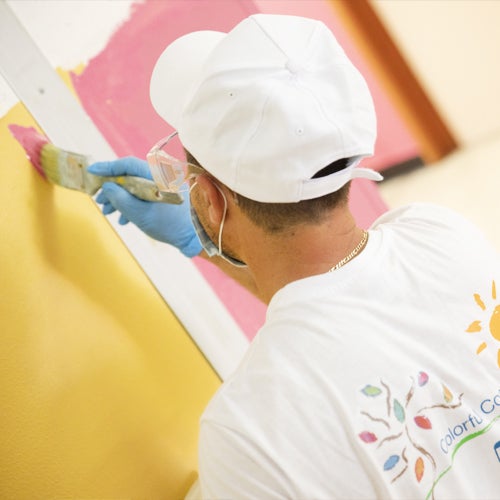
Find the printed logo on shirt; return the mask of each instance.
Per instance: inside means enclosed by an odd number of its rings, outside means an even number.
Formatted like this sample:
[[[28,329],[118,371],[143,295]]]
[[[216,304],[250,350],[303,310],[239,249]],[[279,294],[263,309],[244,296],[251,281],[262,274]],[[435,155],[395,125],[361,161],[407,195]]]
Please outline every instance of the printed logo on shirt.
[[[500,462],[500,441],[499,441],[495,443],[494,447],[494,451],[496,455],[499,462]]]
[[[478,344],[475,351],[478,355],[487,349],[497,349],[496,354],[497,367],[500,368],[500,304],[496,304],[497,297],[495,281],[492,281],[491,296],[491,301],[484,302],[480,294],[476,293],[473,296],[475,302],[481,311],[482,319],[474,319],[465,331],[471,334],[478,334]],[[483,322],[488,324],[483,326]]]
[[[378,410],[383,410],[382,414],[375,414],[370,411],[360,411],[370,425],[358,435],[364,443],[377,443],[375,448],[380,449],[391,442],[391,451],[384,460],[383,470],[387,472],[392,483],[409,473],[414,474],[416,481],[420,483],[425,474],[436,475],[436,462],[434,456],[419,441],[417,430],[427,431],[433,429],[431,411],[438,408],[450,410],[460,407],[463,394],[454,395],[446,385],[441,384],[442,392],[440,399],[420,408],[413,408],[412,401],[417,391],[421,390],[429,383],[429,375],[421,370],[401,399],[394,396],[389,386],[381,380],[378,385],[366,385],[361,392],[366,398],[380,398],[385,400],[385,408],[379,405]],[[394,454],[395,443],[399,452]]]
[[[362,431],[358,435],[362,442],[369,446],[380,466],[389,484],[397,484],[402,479],[416,481],[426,498],[434,498],[434,490],[439,481],[452,469],[457,452],[467,443],[488,433],[500,418],[500,390],[483,398],[477,408],[463,407],[463,393],[454,392],[445,384],[421,370],[416,377],[411,377],[407,389],[395,388],[381,379],[375,385],[369,384],[361,389],[362,409],[360,413],[363,423]]]

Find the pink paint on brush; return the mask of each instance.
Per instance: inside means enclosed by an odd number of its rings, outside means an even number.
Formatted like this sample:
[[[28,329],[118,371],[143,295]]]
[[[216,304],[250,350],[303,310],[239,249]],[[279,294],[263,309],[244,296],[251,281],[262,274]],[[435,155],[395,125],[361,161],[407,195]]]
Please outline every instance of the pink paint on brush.
[[[42,148],[49,142],[47,138],[41,134],[33,127],[25,127],[11,123],[8,127],[13,136],[22,146],[35,169],[44,177],[45,177],[40,158]]]

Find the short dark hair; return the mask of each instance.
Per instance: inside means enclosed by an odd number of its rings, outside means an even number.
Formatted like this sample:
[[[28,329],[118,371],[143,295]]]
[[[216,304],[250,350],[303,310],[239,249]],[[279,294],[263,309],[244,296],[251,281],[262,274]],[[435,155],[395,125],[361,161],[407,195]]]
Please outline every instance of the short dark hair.
[[[248,216],[250,220],[270,234],[278,234],[301,224],[312,224],[321,222],[334,208],[344,205],[348,200],[350,181],[339,190],[321,197],[292,203],[271,203],[257,202],[238,193],[234,193],[238,203],[243,213]],[[326,176],[346,168],[349,159],[340,159],[330,164],[316,173],[312,178],[318,178]],[[190,152],[186,151],[187,161],[203,168]]]

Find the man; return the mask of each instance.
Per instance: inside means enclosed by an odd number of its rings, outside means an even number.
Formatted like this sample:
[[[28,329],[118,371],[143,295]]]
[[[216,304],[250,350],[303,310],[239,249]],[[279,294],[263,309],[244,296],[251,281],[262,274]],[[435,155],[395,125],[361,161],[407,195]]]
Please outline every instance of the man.
[[[450,210],[420,203],[387,213],[367,231],[357,227],[346,202],[351,178],[379,179],[377,172],[357,167],[360,160],[373,152],[376,128],[373,104],[365,83],[323,23],[298,17],[254,15],[241,22],[230,33],[200,32],[188,34],[169,45],[158,61],[151,81],[151,97],[157,112],[179,132],[156,146],[147,157],[157,186],[166,191],[184,190],[185,201],[180,206],[141,202],[114,184],[106,183],[98,199],[105,213],[120,210],[122,224],[130,220],[153,237],[176,246],[188,257],[199,254],[210,259],[269,304],[266,320],[236,373],[224,383],[205,411],[201,421],[199,461],[201,490],[205,498],[495,498],[500,490],[500,311],[496,288],[500,283],[500,259],[476,228]],[[90,170],[101,175],[124,174],[150,176],[148,165],[138,159],[129,158],[95,165]],[[190,161],[177,160],[170,155],[173,141],[180,139]]]

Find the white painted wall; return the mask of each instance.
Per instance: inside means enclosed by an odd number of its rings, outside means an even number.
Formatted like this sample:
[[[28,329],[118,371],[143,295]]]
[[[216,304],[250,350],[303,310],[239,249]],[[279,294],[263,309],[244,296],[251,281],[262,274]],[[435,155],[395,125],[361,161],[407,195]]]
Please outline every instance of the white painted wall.
[[[129,17],[132,0],[7,0],[7,3],[21,21],[25,28],[54,68],[73,69],[87,62],[101,51],[117,27]],[[0,75],[0,118],[19,100]],[[57,29],[54,29],[56,19]]]
[[[373,5],[447,123],[460,143],[465,146],[488,140],[500,133],[500,0],[372,0]]]
[[[82,63],[86,63],[101,51],[118,26],[129,17],[132,0],[72,0],[68,1],[54,0],[7,0],[8,4],[21,21],[36,43],[41,47],[44,54],[54,67],[61,67],[65,69],[72,69]],[[57,19],[57,30],[54,29],[54,19]]]

